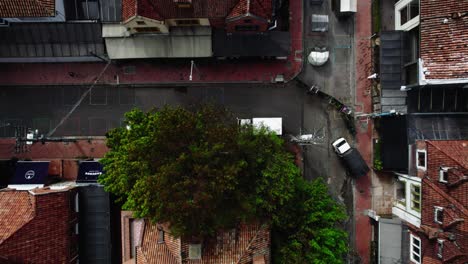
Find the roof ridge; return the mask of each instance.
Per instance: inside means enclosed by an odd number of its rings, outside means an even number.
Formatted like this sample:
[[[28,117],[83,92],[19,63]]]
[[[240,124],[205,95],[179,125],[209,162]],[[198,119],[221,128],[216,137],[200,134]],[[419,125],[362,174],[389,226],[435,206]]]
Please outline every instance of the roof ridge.
[[[423,183],[425,182],[427,185],[437,192],[446,199],[450,201],[453,204],[466,216],[468,216],[468,209],[465,208],[465,206],[449,195],[443,191],[437,186],[428,179],[427,178],[423,178]]]
[[[48,10],[48,7],[45,7],[42,0],[34,0],[40,7],[46,10]],[[54,10],[52,10],[50,11],[55,11],[55,1],[53,1],[54,6]],[[54,13],[55,15],[55,12]]]
[[[432,140],[427,140],[426,142],[435,148],[443,153],[452,160],[460,166],[464,168],[467,168],[457,160],[454,158],[448,153],[436,145],[432,143],[434,141]],[[440,140],[443,141],[451,141],[449,140]]]
[[[35,218],[36,214],[36,205],[38,205],[34,202],[31,202],[33,195],[29,193],[28,194],[28,201],[31,205],[32,210],[33,209],[30,213],[27,220],[13,232],[12,232],[2,240],[1,238],[0,240],[0,244],[4,243],[6,241],[14,234],[20,230],[25,227],[25,225],[32,221]]]
[[[252,239],[250,240],[248,245],[246,247],[244,251],[244,254],[241,254],[239,258],[236,262],[236,264],[239,264],[242,258],[246,253],[253,243],[258,236],[260,232],[260,231],[264,226],[266,224],[259,224],[259,227],[256,232]]]

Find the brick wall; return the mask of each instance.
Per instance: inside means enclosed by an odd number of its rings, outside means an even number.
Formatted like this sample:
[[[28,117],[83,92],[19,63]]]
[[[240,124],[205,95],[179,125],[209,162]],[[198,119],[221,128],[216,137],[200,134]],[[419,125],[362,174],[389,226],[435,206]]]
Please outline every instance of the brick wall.
[[[448,184],[443,183],[439,182],[439,175],[440,167],[448,167],[457,168],[461,170],[466,172],[467,168],[462,168],[459,164],[442,152],[430,144],[428,144],[427,149],[428,160],[427,169],[427,177],[443,191],[463,205],[467,208],[468,202],[468,182],[465,182],[457,186],[452,187],[448,187]],[[454,178],[449,179],[449,183],[455,180]]]
[[[74,226],[77,216],[73,209],[73,203],[71,198],[75,191],[65,191],[63,192],[34,195],[35,208],[35,217],[28,223],[0,245],[0,255],[14,261],[22,263],[48,264],[53,263],[69,263],[77,254],[77,238],[74,234]]]
[[[426,76],[426,79],[447,79],[468,78],[468,46],[467,42],[468,36],[468,16],[460,18],[452,18],[453,13],[468,11],[468,1],[464,0],[447,0],[443,1],[437,0],[420,0],[420,4],[421,8],[420,13],[420,52],[421,57],[424,61],[424,67],[428,68],[430,74]]]
[[[413,232],[421,239],[423,246],[423,263],[443,263],[443,261],[449,260],[453,263],[464,263],[468,260],[467,255],[459,256],[468,251],[468,223],[464,221],[453,224],[455,219],[460,218],[467,219],[466,210],[468,191],[468,181],[456,186],[450,187],[445,183],[439,182],[439,175],[440,167],[456,167],[465,170],[464,168],[447,154],[447,150],[441,151],[429,142],[420,141],[416,143],[418,149],[426,149],[427,153],[427,171],[418,170],[418,176],[423,177],[422,184],[422,196],[421,227],[429,227],[433,232],[437,232],[432,239],[429,239],[429,234],[418,229],[413,228]],[[444,208],[444,219],[442,224],[435,222],[435,206]],[[443,259],[440,259],[437,255],[438,246],[437,239],[444,239]],[[456,243],[452,242],[449,238],[453,233]]]

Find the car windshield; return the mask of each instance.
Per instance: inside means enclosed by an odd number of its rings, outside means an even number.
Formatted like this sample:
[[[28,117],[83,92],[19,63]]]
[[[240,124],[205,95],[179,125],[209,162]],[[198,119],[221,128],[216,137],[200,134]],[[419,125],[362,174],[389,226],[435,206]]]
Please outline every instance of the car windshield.
[[[344,140],[340,142],[335,146],[338,148],[347,143],[346,142],[345,140]]]

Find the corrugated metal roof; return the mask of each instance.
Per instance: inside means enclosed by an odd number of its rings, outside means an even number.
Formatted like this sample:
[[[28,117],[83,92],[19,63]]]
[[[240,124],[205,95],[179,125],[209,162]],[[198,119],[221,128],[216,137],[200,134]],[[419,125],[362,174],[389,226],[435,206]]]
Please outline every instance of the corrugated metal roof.
[[[101,34],[101,25],[97,23],[18,23],[13,24],[8,27],[0,27],[0,39],[3,39],[0,43],[0,61],[7,62],[16,58],[23,58],[38,61],[42,58],[59,58],[57,57],[69,58],[86,57],[93,61],[100,60],[93,55],[103,56],[105,53],[103,40]]]
[[[100,0],[101,21],[105,23],[108,22],[120,22],[122,18],[122,0]]]
[[[291,41],[289,32],[273,31],[262,34],[250,34],[236,33],[228,34],[223,30],[215,30],[213,33],[213,52],[214,56],[224,57],[235,56],[253,57],[262,56],[274,56],[281,57],[288,56],[290,52]]]
[[[112,263],[112,250],[110,214],[110,202],[109,193],[105,192],[102,186],[90,185],[91,186],[79,187],[79,252],[80,262],[89,264],[98,263],[103,264],[108,263]]]

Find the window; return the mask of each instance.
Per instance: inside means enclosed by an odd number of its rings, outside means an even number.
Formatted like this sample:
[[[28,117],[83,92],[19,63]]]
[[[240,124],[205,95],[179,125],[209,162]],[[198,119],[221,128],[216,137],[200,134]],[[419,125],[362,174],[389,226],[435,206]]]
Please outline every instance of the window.
[[[95,20],[99,19],[99,8],[97,0],[70,0],[64,1],[65,5],[66,19],[69,20]]]
[[[185,26],[200,25],[200,24],[199,20],[195,19],[188,19],[186,20],[176,20],[177,27],[178,26]]]
[[[134,258],[136,255],[135,239],[134,235],[135,229],[135,223],[134,219],[129,219],[129,235],[130,253],[130,258]]]
[[[417,159],[417,168],[419,169],[426,170],[426,165],[427,161],[426,152],[425,150],[417,150],[417,155],[416,153]]]
[[[439,182],[446,183],[448,182],[448,172],[449,168],[447,167],[440,167],[439,174]]]
[[[399,0],[395,5],[395,30],[409,30],[420,24],[419,23],[419,0]]]
[[[201,244],[189,244],[189,254],[188,258],[191,259],[201,259]]]
[[[161,30],[157,27],[138,27],[133,29],[138,33],[159,33],[160,31]]]
[[[421,208],[421,188],[419,185],[411,184],[411,209],[419,212]]]
[[[396,198],[398,203],[404,206],[406,205],[406,181],[402,180],[398,180],[396,184]]]
[[[137,25],[146,25],[145,21],[137,21],[137,23],[136,21]]]
[[[165,233],[163,229],[162,228],[158,228],[158,243],[164,243],[164,239]]]
[[[437,254],[438,258],[442,259],[443,257],[443,246],[444,240],[442,240],[438,239],[437,244]]]
[[[443,208],[441,207],[435,206],[434,209],[434,221],[437,223],[442,224],[443,222],[444,215],[443,212]]]
[[[257,25],[236,25],[235,28],[236,31],[257,31],[259,30],[259,26]]]
[[[410,255],[411,261],[412,261],[419,264],[421,263],[421,240],[417,237],[411,234],[410,237]]]

